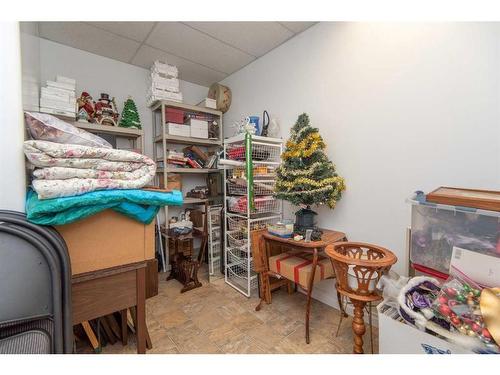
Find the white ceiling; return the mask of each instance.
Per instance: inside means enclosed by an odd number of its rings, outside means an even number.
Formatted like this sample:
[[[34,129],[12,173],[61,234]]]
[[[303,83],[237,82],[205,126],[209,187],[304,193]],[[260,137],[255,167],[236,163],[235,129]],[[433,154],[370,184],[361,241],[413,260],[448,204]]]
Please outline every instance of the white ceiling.
[[[69,46],[145,68],[149,68],[155,60],[162,60],[178,66],[180,79],[206,86],[219,81],[275,48],[295,35],[312,26],[315,22],[39,22],[39,36]]]

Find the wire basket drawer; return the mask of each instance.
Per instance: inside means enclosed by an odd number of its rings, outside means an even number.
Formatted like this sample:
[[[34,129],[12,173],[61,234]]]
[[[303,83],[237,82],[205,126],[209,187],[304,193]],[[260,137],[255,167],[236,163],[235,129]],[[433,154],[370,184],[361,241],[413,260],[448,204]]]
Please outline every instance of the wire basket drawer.
[[[257,142],[253,142],[252,147],[252,161],[262,162],[279,163],[281,154],[281,146],[274,144],[269,144]],[[246,161],[246,151],[244,143],[236,143],[228,146],[226,150],[227,155],[226,156],[228,159],[238,161]]]
[[[280,212],[280,205],[279,201],[270,196],[263,196],[254,198],[255,209],[251,214],[256,214],[276,212]],[[242,214],[247,214],[247,197],[245,196],[236,198],[231,196],[228,200],[228,208],[230,211]]]
[[[259,180],[254,182],[254,196],[267,196],[274,193],[275,180]],[[230,179],[227,183],[228,190],[228,194],[235,195],[247,195],[247,181],[243,179]]]
[[[234,231],[228,231],[227,233],[227,237],[228,243],[230,247],[241,247],[246,246],[248,242],[246,234],[241,230],[236,230]]]

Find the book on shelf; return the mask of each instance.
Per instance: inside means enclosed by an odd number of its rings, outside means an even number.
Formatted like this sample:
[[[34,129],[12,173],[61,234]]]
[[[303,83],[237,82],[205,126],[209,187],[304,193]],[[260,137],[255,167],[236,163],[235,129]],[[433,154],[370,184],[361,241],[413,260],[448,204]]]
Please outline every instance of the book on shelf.
[[[199,147],[195,145],[191,145],[193,146],[188,146],[183,149],[184,152],[187,153],[189,152],[193,154],[200,160],[204,163],[209,159],[208,155]]]
[[[196,155],[191,152],[186,152],[185,154],[186,158],[190,159],[194,161],[199,164],[199,165],[203,167],[205,166],[205,162],[199,159]]]
[[[187,165],[191,166],[192,168],[201,169],[202,167],[199,163],[192,159],[188,158],[187,159]]]
[[[186,166],[186,161],[182,161],[174,159],[167,159],[167,164],[171,165],[180,166],[182,167]]]

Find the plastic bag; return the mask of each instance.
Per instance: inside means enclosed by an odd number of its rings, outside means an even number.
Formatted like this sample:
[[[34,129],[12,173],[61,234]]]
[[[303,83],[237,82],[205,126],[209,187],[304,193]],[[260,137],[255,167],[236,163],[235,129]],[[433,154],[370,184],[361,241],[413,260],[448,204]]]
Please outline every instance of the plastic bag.
[[[35,140],[40,140],[66,144],[74,144],[93,147],[104,148],[113,148],[112,145],[100,137],[78,128],[54,116],[43,113],[25,112],[26,124],[31,137]]]
[[[449,322],[453,329],[462,334],[470,337],[477,338],[486,345],[495,345],[492,337],[485,325],[482,316],[479,303],[482,289],[480,286],[469,280],[465,281],[457,276],[451,276],[443,285],[440,292],[437,297],[432,306],[434,313]]]

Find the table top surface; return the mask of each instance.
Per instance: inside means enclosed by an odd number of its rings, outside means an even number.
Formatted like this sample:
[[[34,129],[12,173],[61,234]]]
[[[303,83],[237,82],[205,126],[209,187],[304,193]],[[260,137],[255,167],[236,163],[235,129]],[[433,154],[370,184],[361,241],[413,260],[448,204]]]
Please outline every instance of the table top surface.
[[[335,243],[333,242],[343,241],[346,237],[345,233],[326,229],[321,229],[322,233],[322,237],[320,241],[316,241],[306,242],[304,240],[296,241],[292,238],[283,238],[272,234],[268,232],[263,233],[263,237],[266,239],[283,243],[292,246],[308,248],[323,248],[330,244]]]

